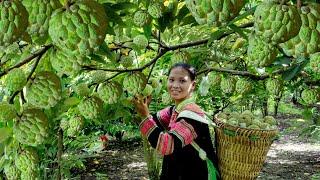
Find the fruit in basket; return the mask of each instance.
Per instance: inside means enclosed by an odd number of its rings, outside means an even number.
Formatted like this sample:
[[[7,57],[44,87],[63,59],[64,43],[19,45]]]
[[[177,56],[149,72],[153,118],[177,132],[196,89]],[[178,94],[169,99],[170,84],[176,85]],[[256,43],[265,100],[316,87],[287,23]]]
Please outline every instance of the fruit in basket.
[[[264,118],[264,122],[267,123],[272,126],[273,125],[277,125],[277,122],[274,117],[270,116],[265,116]]]
[[[241,113],[241,114],[237,112],[223,112],[219,114],[218,114],[217,118],[222,122],[230,125],[242,128],[256,129],[265,130],[272,130],[277,128],[277,121],[271,116],[265,116],[264,118],[256,117],[255,117],[251,111],[247,110]]]

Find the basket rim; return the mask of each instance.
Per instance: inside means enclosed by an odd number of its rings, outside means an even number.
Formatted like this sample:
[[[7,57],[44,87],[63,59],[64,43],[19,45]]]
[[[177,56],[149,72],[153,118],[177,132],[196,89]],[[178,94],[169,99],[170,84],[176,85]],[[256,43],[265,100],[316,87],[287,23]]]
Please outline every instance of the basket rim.
[[[231,130],[237,133],[246,134],[255,135],[262,136],[260,135],[267,136],[274,136],[278,134],[279,132],[279,130],[277,129],[270,130],[260,129],[254,129],[246,128],[235,126],[233,126],[229,124],[222,122],[218,117],[219,113],[215,115],[214,116],[214,122],[216,123],[217,127],[218,128],[223,130],[224,129]]]

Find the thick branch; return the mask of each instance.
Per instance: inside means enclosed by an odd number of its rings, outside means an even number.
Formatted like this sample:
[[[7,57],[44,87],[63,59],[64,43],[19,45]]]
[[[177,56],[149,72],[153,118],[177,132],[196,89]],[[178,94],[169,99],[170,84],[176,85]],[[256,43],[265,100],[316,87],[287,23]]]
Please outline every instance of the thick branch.
[[[0,73],[0,77],[4,76],[5,75],[13,69],[16,68],[18,68],[28,63],[34,59],[35,58],[39,56],[42,56],[46,51],[52,47],[52,45],[46,45],[48,46],[44,46],[44,47],[33,54],[29,56],[23,60],[19,63],[7,69]]]
[[[281,69],[275,71],[270,74],[258,75],[251,73],[247,71],[240,71],[228,69],[222,68],[210,68],[203,70],[198,73],[199,74],[207,73],[212,71],[219,72],[225,72],[234,75],[245,76],[255,80],[263,80],[270,77],[274,74],[278,74],[282,73],[288,69],[289,68],[285,68]]]

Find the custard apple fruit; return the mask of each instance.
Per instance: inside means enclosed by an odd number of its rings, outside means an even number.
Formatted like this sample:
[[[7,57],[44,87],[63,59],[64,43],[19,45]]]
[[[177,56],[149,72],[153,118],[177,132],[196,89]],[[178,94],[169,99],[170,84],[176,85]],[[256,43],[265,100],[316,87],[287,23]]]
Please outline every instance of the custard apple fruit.
[[[94,52],[98,50],[99,46],[103,43],[106,35],[107,25],[107,17],[103,6],[97,2],[92,0],[80,0],[82,1],[77,1],[69,6],[68,8],[60,8],[55,11],[52,16],[49,22],[49,34],[53,42],[53,44],[61,49],[68,49],[72,51],[76,51],[82,55],[89,55]]]
[[[107,104],[113,104],[118,102],[121,96],[123,91],[122,87],[118,82],[114,81],[113,81],[111,82],[110,82],[99,84],[97,91],[101,99]]]
[[[60,80],[60,78],[55,74],[52,72],[44,71],[37,74],[36,75],[32,82],[27,85],[26,90],[26,99],[28,103],[37,107],[42,108],[49,108],[55,106],[61,98],[62,94],[62,88]]]
[[[25,144],[31,146],[37,146],[44,143],[48,135],[48,128],[49,128],[47,116],[39,109],[33,109],[29,108],[31,109],[25,109],[22,114],[22,115],[19,120],[15,122],[14,129],[14,133],[16,138],[21,144]]]

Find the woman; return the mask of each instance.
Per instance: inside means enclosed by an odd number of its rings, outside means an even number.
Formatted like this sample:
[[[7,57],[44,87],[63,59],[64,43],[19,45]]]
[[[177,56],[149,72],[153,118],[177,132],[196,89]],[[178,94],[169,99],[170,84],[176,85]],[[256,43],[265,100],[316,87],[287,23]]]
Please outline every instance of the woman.
[[[174,106],[168,107],[160,111],[155,115],[150,115],[148,107],[151,98],[140,99],[135,97],[134,102],[137,112],[143,117],[145,117],[140,124],[140,130],[143,136],[145,136],[153,147],[164,156],[161,176],[161,180],[184,180],[188,179],[201,180],[208,180],[208,173],[207,164],[199,155],[199,146],[205,153],[207,158],[208,158],[215,164],[217,163],[217,159],[215,155],[209,131],[208,125],[195,119],[204,119],[205,114],[199,106],[195,104],[192,97],[192,93],[195,88],[195,83],[196,73],[194,68],[187,64],[181,63],[176,64],[169,70],[169,74],[167,86],[168,91],[171,97],[175,102]],[[198,145],[198,150],[194,147]]]

